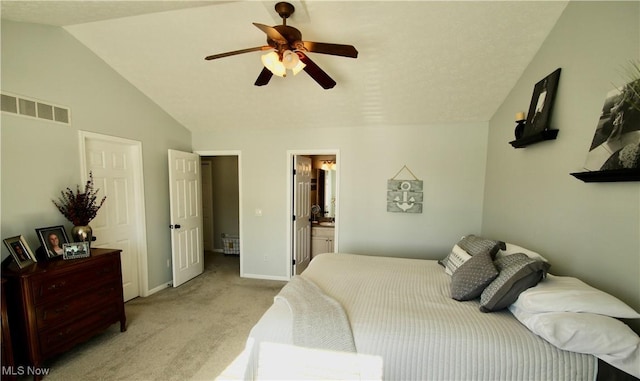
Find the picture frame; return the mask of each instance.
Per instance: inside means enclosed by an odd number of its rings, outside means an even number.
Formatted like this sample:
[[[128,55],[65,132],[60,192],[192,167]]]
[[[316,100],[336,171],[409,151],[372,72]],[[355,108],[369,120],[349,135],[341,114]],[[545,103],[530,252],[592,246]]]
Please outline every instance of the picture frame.
[[[28,245],[23,235],[19,235],[17,236],[11,237],[3,240],[13,258],[20,269],[22,269],[38,261]]]
[[[64,243],[70,243],[63,225],[53,226],[35,229],[43,250],[46,254],[46,258],[57,258],[62,256],[64,251],[63,248]]]
[[[549,128],[549,123],[552,114],[554,101],[558,86],[561,68],[559,68],[535,84],[534,89],[527,116],[523,137],[536,135]]]
[[[570,173],[575,177],[585,182],[603,182],[636,181],[640,180],[640,121],[640,78],[626,84],[621,88],[612,90],[606,94],[595,130],[594,136],[583,167],[587,171],[583,172]]]
[[[90,256],[89,242],[86,241],[82,242],[77,242],[67,243],[63,244],[63,259],[67,260],[71,259],[86,258]]]

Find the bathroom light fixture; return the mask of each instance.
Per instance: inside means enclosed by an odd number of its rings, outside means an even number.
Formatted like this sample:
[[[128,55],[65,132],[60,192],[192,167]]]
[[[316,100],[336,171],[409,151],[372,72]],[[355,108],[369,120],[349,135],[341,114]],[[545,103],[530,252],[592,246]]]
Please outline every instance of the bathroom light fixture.
[[[298,54],[290,50],[285,50],[282,55],[282,59],[281,60],[277,52],[273,51],[262,56],[261,58],[263,65],[275,75],[282,77],[286,77],[286,70],[292,70],[294,75],[298,74],[306,65],[299,59]]]
[[[336,169],[336,165],[334,161],[330,160],[326,160],[322,162],[321,169],[324,170],[334,170]]]

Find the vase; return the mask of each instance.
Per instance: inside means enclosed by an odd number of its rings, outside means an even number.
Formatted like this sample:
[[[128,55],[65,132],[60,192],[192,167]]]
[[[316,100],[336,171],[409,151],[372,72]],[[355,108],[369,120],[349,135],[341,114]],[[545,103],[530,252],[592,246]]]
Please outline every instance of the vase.
[[[92,228],[88,225],[81,225],[77,226],[74,226],[71,231],[72,238],[74,239],[74,242],[88,242],[90,247],[93,235],[92,234]]]

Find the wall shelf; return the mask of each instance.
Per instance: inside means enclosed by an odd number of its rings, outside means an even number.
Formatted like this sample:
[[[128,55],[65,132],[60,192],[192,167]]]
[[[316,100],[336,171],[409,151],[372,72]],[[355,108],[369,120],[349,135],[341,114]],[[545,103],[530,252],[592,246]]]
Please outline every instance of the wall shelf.
[[[640,168],[636,168],[634,169],[621,169],[615,170],[593,171],[571,173],[571,175],[585,182],[610,182],[633,181],[640,181]]]
[[[543,141],[548,140],[555,140],[558,134],[559,130],[555,129],[545,129],[540,132],[533,135],[526,136],[516,140],[509,142],[514,148],[523,148],[529,145]]]

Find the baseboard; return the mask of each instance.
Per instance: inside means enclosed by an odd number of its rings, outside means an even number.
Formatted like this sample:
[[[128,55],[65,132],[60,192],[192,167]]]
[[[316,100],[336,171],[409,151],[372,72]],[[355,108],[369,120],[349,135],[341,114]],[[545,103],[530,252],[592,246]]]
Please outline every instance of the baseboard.
[[[290,279],[289,277],[273,276],[267,276],[259,274],[248,274],[244,273],[246,274],[241,274],[241,277],[244,278],[259,279],[266,280],[287,281],[291,280]]]
[[[166,283],[168,284],[163,284],[152,289],[148,290],[148,292],[145,296],[150,296],[160,291],[169,287],[170,283]]]

